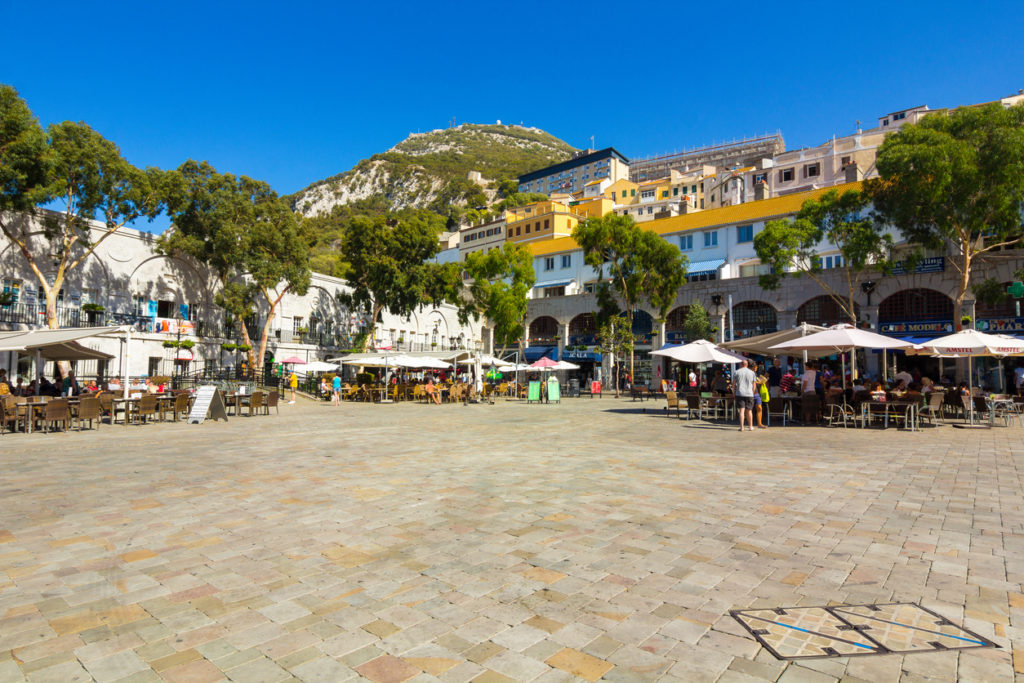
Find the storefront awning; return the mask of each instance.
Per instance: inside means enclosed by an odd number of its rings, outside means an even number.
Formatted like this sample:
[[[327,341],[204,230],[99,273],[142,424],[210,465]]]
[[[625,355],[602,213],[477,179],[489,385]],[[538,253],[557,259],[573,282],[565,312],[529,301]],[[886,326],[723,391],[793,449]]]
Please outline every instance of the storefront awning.
[[[558,355],[558,346],[532,346],[526,348],[524,355],[526,361],[532,362],[537,360],[542,357],[547,357],[553,360],[559,360]]]
[[[687,276],[695,276],[714,273],[717,273],[718,269],[725,263],[725,259],[710,259],[712,260],[695,261],[690,263],[687,270]]]
[[[549,288],[552,287],[567,286],[574,281],[570,279],[568,280],[561,280],[535,283],[534,288],[539,289]]]

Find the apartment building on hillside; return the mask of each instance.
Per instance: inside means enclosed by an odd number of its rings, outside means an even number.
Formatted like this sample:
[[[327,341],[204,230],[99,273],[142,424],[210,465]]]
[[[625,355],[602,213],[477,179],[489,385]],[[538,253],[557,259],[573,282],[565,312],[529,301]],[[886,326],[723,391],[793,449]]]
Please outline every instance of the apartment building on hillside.
[[[574,193],[582,191],[586,184],[595,180],[610,179],[612,182],[629,177],[629,160],[612,146],[601,150],[585,150],[578,153],[572,159],[519,176],[519,191],[549,194],[556,192],[565,192]]]

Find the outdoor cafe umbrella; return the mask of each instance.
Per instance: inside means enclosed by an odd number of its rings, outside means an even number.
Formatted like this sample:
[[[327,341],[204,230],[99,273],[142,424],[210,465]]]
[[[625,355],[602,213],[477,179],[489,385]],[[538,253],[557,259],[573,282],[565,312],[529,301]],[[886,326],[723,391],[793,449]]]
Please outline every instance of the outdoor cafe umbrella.
[[[295,356],[291,356],[283,360],[275,361],[278,363],[285,365],[306,364],[306,361],[302,359]]]
[[[769,347],[773,350],[786,351],[804,350],[816,352],[826,352],[840,354],[842,366],[843,387],[846,388],[845,369],[845,352],[852,352],[856,349],[890,349],[911,347],[912,343],[853,327],[848,324],[838,324],[819,332],[789,340]]]
[[[688,344],[672,346],[664,346],[650,354],[656,356],[663,356],[680,362],[693,364],[710,363],[722,363],[733,364],[747,359],[742,355],[720,348],[710,341],[704,340],[697,340]]]
[[[973,397],[971,393],[972,377],[972,366],[971,361],[973,357],[1002,357],[1014,355],[1024,355],[1024,341],[1007,335],[996,335],[985,333],[972,329],[965,329],[956,333],[931,340],[924,344],[913,347],[916,353],[926,353],[948,357],[966,357],[968,362],[968,389],[970,409],[970,424],[974,426],[974,412]]]

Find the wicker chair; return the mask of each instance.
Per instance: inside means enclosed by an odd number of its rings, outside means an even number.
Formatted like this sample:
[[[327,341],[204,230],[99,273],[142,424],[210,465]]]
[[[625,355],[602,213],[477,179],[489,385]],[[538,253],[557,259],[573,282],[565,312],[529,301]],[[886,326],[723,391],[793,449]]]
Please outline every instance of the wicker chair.
[[[57,422],[63,423],[65,432],[69,427],[71,422],[68,399],[61,399],[54,399],[46,403],[44,411],[44,421],[47,426],[48,431],[52,432]]]
[[[272,390],[267,396],[264,405],[264,413],[269,416],[270,412],[270,408],[274,408],[277,414],[279,414],[279,403],[280,395],[277,390]]]
[[[172,408],[173,418],[175,422],[179,421],[179,415],[187,416],[190,408],[191,399],[188,393],[179,393],[176,397]]]
[[[249,398],[248,404],[250,417],[258,413],[264,402],[264,392],[260,391],[254,391]]]
[[[16,404],[16,398],[8,395],[3,397],[3,399],[0,403],[0,434],[11,428],[12,423],[15,427],[10,431],[17,431],[19,426],[24,424],[23,417]]]
[[[83,422],[88,420],[90,425],[90,429],[93,429],[93,422],[100,423],[101,407],[99,399],[96,396],[82,397],[79,404],[77,419],[78,430],[81,431]]]
[[[157,396],[150,394],[145,394],[140,398],[132,418],[141,423],[147,422],[151,416],[155,417],[157,410]]]
[[[666,417],[670,417],[669,410],[675,409],[677,417],[680,417],[680,402],[677,393],[673,391],[666,391],[666,399],[667,403],[666,408]]]

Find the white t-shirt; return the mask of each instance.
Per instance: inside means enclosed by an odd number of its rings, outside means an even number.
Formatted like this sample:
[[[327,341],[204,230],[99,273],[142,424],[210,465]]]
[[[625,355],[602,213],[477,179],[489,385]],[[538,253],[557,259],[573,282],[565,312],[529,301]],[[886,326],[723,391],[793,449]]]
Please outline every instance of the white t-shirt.
[[[801,380],[801,389],[802,393],[815,393],[815,386],[817,370],[809,369],[803,373]]]
[[[913,376],[905,370],[901,371],[894,376],[894,380],[898,383],[902,379],[906,385],[908,385],[913,382]]]
[[[754,385],[756,378],[755,373],[748,368],[741,368],[736,371],[734,377],[735,395],[739,397],[743,397],[754,398]]]

